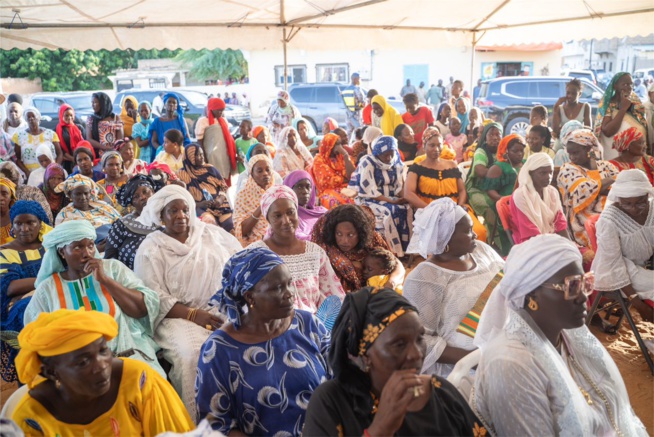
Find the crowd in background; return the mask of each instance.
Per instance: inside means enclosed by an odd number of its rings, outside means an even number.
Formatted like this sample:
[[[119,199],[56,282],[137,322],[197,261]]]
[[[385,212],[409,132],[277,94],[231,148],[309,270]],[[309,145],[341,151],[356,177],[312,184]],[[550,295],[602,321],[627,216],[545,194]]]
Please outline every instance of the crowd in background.
[[[356,72],[347,90],[347,125],[327,117],[319,127],[303,117],[286,91],[280,91],[261,126],[244,119],[235,139],[223,114],[230,97],[208,99],[206,115],[189,127],[176,94],[163,94],[160,116],[153,115],[152,104],[125,97],[120,114],[114,114],[109,95],[94,92],[86,128],[76,125],[74,108],[62,104],[56,130],[41,128],[39,110],[23,106],[19,95],[10,95],[0,143],[2,379],[30,386],[11,418],[27,433],[55,435],[66,429],[95,434],[147,434],[210,427],[227,435],[487,435],[555,434],[563,428],[576,435],[646,435],[631,407],[620,374],[605,349],[585,326],[585,312],[592,290],[620,290],[645,321],[654,322],[654,159],[651,155],[654,126],[654,85],[643,104],[628,73],[615,74],[593,119],[590,106],[579,101],[583,84],[573,79],[552,109],[534,105],[525,138],[484,117],[460,79],[426,89],[407,82],[401,93],[406,110],[402,115],[374,90],[362,91]],[[455,366],[478,348],[482,350],[472,398],[464,397],[447,379]]]

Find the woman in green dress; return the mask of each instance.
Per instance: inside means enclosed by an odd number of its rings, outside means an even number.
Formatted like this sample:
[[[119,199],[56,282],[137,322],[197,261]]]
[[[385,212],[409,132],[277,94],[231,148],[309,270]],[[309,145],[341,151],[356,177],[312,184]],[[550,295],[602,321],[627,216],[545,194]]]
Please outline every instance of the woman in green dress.
[[[490,167],[482,185],[483,189],[486,193],[490,209],[497,216],[496,204],[502,197],[511,195],[514,190],[519,171],[524,162],[524,153],[526,146],[524,138],[517,134],[512,134],[503,138],[499,145],[497,153],[497,161]],[[502,226],[502,222],[498,220],[495,235],[500,237],[500,251],[504,256],[508,255],[511,246]]]

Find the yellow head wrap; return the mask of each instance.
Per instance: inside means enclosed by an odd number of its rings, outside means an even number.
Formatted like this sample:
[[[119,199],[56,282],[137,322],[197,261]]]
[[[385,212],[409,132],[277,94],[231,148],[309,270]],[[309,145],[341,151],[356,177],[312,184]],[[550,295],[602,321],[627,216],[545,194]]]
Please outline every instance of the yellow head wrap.
[[[0,177],[0,185],[5,186],[8,188],[11,194],[11,198],[16,201],[16,185],[9,179],[4,177]]]
[[[93,311],[61,309],[51,313],[41,313],[36,320],[26,325],[18,336],[20,351],[15,360],[17,373],[20,381],[32,388],[41,381],[35,381],[41,370],[41,357],[48,357],[60,355],[75,351],[84,347],[103,337],[108,341],[114,338],[118,332],[118,325],[112,317],[104,313]]]

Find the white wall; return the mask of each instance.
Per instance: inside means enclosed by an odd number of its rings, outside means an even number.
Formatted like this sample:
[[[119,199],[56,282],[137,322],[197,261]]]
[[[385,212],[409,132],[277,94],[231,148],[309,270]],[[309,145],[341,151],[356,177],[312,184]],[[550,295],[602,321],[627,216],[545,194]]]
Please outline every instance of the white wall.
[[[360,72],[362,86],[367,89],[376,88],[381,95],[399,97],[400,90],[404,84],[404,65],[427,64],[429,68],[429,82],[427,88],[441,78],[446,85],[450,76],[463,80],[466,89],[471,90],[471,46],[460,46],[428,50],[355,50],[319,51],[287,50],[288,65],[307,65],[307,82],[316,82],[316,64],[341,63],[349,64],[349,72]],[[275,50],[261,50],[244,53],[249,63],[249,74],[252,97],[251,109],[254,117],[263,116],[278,89],[275,85],[275,65],[283,65],[283,52]],[[542,68],[547,65],[551,75],[560,75],[561,50],[544,52],[479,52],[475,53],[474,84],[481,75],[481,62],[521,61],[526,62],[534,62],[534,74],[539,75]]]

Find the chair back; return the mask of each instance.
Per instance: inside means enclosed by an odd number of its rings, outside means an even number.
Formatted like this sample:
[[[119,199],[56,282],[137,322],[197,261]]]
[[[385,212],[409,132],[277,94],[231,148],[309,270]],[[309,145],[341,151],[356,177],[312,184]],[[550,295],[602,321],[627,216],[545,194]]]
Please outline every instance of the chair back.
[[[22,385],[24,386],[19,387],[16,391],[11,394],[5,403],[0,413],[0,417],[5,418],[10,418],[12,417],[16,407],[22,398],[28,393],[29,389],[27,385]]]
[[[496,209],[500,220],[504,229],[512,244],[514,244],[512,237],[512,233],[515,228],[512,224],[511,220],[510,211],[510,206],[511,196],[505,196],[496,201]]]
[[[469,400],[474,386],[474,376],[470,375],[471,370],[478,365],[481,357],[481,349],[476,349],[457,362],[452,371],[447,378],[448,382],[452,383],[463,396],[467,400]]]

